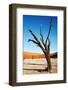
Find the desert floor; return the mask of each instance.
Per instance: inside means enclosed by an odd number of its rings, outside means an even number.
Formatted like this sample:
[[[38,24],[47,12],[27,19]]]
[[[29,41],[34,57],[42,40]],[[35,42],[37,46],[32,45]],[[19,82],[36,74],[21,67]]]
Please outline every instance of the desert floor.
[[[39,74],[48,73],[50,72],[45,71],[46,67],[47,69],[47,64],[46,59],[42,58],[44,59],[24,59],[23,66],[24,64],[23,69],[23,73],[26,74]],[[57,58],[51,58],[51,64],[52,68],[50,73],[55,73],[57,73]]]

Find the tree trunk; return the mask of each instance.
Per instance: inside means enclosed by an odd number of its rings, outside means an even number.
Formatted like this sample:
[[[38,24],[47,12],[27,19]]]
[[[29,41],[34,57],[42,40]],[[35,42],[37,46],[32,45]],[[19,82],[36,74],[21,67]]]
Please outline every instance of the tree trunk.
[[[51,72],[51,66],[50,55],[46,54],[48,55],[45,54],[45,56],[47,63],[48,72]]]

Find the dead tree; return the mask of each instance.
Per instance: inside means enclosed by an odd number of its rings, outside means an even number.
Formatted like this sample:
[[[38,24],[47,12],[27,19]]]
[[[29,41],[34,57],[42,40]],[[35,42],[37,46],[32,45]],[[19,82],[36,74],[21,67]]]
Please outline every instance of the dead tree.
[[[40,29],[40,41],[34,33],[33,33],[31,29],[29,31],[33,37],[35,39],[29,39],[28,42],[30,42],[30,41],[34,43],[40,47],[44,54],[47,62],[48,69],[47,69],[49,73],[51,71],[51,67],[50,54],[50,41],[49,36],[51,31],[52,23],[52,17],[50,20],[50,25],[48,35],[45,41],[44,40],[43,35],[41,31],[41,26]]]

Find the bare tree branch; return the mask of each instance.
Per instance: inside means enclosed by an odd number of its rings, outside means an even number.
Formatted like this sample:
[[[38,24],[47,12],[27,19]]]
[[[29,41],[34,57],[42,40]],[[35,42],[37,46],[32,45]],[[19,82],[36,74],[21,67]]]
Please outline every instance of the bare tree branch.
[[[41,26],[40,28],[40,34],[41,38],[40,39],[45,49],[45,47],[43,35],[41,30]]]
[[[31,39],[29,39],[28,42],[30,42],[30,41],[36,44],[39,44],[37,42]]]
[[[34,38],[39,44],[40,42],[33,32],[30,30],[29,31]]]
[[[45,45],[47,43],[47,39],[48,39],[51,31],[52,25],[52,16],[50,19],[50,25],[48,35],[45,41]]]
[[[48,52],[44,49],[44,47],[41,45],[41,42],[38,40],[38,38],[35,36],[35,34],[32,32],[32,30],[29,30],[30,33],[31,33],[31,35],[34,37],[35,40],[30,39],[28,41],[31,41],[36,44],[40,47],[44,53]],[[35,41],[36,40],[36,41]]]
[[[52,16],[50,19],[50,26],[49,28],[48,39],[51,31],[52,25]]]

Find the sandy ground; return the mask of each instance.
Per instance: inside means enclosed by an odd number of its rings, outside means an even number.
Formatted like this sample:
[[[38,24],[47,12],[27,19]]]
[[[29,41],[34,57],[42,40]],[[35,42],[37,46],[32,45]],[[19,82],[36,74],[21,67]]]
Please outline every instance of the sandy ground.
[[[25,74],[37,74],[48,73],[50,73],[44,70],[47,68],[47,64],[46,59],[42,58],[44,59],[28,59],[30,60],[26,59],[25,59],[23,63],[24,63],[23,72]],[[51,73],[57,73],[57,59],[56,58],[52,58],[51,61],[51,67],[52,65]]]

